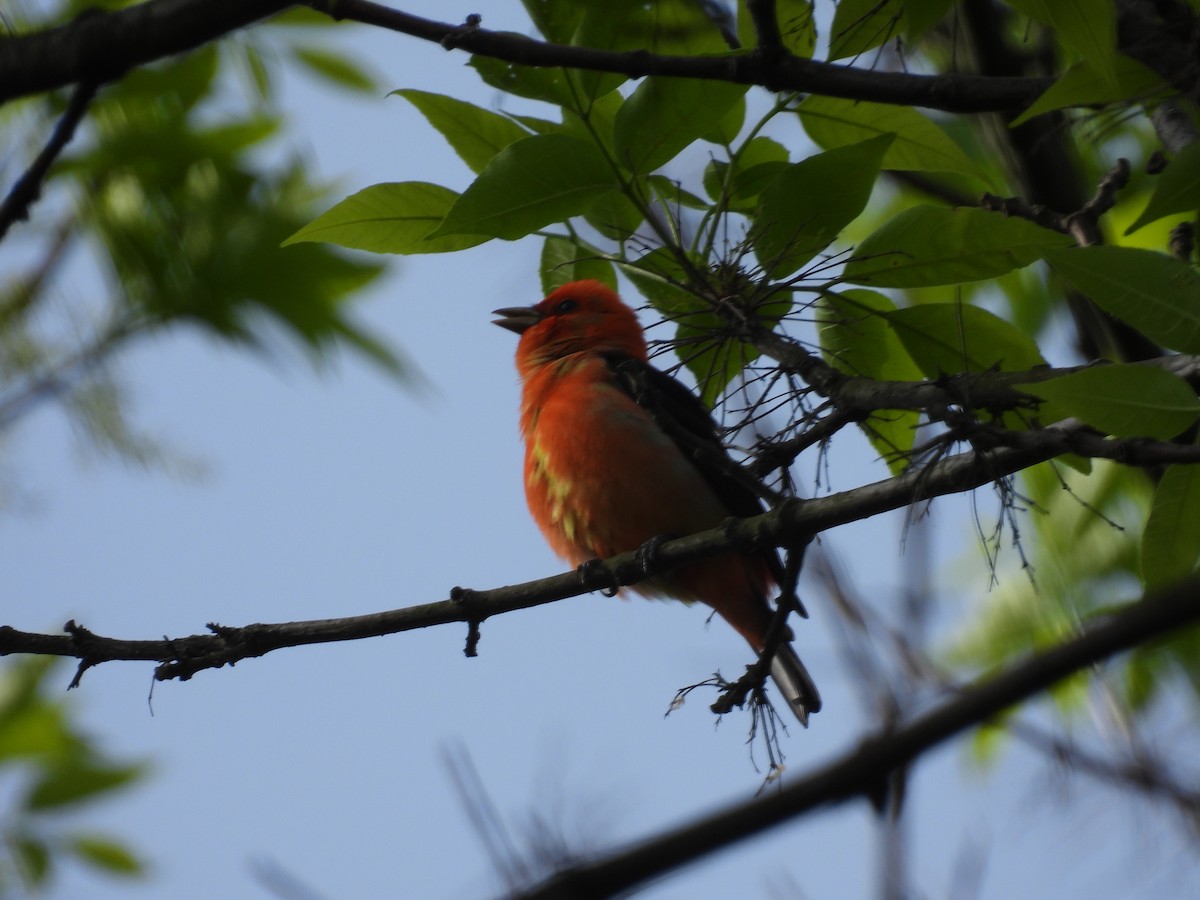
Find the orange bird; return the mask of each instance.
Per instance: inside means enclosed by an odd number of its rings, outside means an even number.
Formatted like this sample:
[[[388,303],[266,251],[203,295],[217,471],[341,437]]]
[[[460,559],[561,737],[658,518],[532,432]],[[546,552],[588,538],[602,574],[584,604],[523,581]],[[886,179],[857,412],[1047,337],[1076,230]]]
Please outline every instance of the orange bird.
[[[525,442],[524,479],[528,507],[554,552],[574,565],[639,548],[663,534],[681,536],[715,527],[730,516],[752,516],[764,511],[759,497],[736,473],[736,464],[726,454],[709,411],[685,385],[649,365],[645,337],[634,313],[607,285],[589,280],[564,284],[535,306],[495,310],[496,324],[521,335],[515,360],[522,383],[521,428]],[[699,562],[641,582],[634,588],[642,594],[708,604],[761,653],[774,613],[766,598],[773,584],[781,583],[782,569],[776,551],[751,554],[731,553]],[[818,692],[802,663],[785,640],[771,660],[771,676],[802,725],[822,706]]]

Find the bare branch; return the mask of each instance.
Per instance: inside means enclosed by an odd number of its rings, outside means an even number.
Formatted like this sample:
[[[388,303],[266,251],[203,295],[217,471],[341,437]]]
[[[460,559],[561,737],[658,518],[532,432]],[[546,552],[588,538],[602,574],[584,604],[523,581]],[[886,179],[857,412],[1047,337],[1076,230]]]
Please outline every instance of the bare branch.
[[[81,661],[76,680],[91,666],[114,660],[157,661],[156,680],[187,679],[200,670],[220,667],[286,647],[362,639],[457,622],[473,623],[474,629],[488,617],[580,595],[601,585],[626,585],[732,549],[748,551],[768,544],[786,546],[833,527],[908,506],[916,501],[972,489],[1059,454],[1058,445],[1048,441],[1049,446],[1005,448],[987,452],[967,451],[923,468],[913,466],[899,476],[820,498],[785,501],[764,515],[746,519],[731,519],[718,527],[683,538],[656,543],[653,554],[627,552],[587,566],[585,574],[571,572],[518,585],[478,591],[455,588],[449,600],[353,617],[231,627],[209,624],[210,634],[158,640],[126,640],[99,636],[71,621],[65,627],[66,635],[45,635],[0,625],[0,655],[27,653],[74,657]]]
[[[29,208],[40,196],[42,186],[51,166],[71,139],[96,92],[96,84],[84,81],[77,86],[62,116],[56,125],[46,145],[39,153],[29,168],[14,184],[0,206],[0,240],[4,237],[15,222],[27,219]]]
[[[1081,630],[1078,636],[1010,667],[993,677],[962,690],[956,696],[897,729],[864,739],[858,747],[779,791],[727,809],[651,839],[628,850],[565,870],[519,898],[525,900],[615,896],[711,853],[751,837],[809,811],[869,795],[889,775],[950,738],[1051,687],[1060,680],[1122,652],[1200,620],[1200,604],[1194,603],[1200,580],[1195,578],[1125,606]]]

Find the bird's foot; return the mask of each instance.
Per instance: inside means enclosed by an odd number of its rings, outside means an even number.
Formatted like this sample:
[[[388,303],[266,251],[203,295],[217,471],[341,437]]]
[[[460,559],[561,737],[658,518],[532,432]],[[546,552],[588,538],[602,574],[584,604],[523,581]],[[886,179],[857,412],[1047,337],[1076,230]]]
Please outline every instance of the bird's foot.
[[[576,572],[582,586],[589,591],[599,591],[603,596],[610,597],[616,596],[620,588],[610,573],[604,561],[597,558],[593,558],[585,561],[576,567]]]
[[[642,544],[635,552],[635,560],[644,576],[652,575],[657,565],[657,554],[662,545],[677,536],[669,534],[661,534],[653,537]]]

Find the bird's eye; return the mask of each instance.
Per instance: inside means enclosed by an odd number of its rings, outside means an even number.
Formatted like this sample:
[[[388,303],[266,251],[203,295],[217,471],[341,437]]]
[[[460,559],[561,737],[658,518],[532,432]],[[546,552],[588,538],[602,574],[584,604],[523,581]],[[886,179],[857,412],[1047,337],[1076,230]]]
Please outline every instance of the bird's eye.
[[[568,313],[578,308],[578,301],[569,298],[563,300],[556,305],[555,312],[561,314]]]

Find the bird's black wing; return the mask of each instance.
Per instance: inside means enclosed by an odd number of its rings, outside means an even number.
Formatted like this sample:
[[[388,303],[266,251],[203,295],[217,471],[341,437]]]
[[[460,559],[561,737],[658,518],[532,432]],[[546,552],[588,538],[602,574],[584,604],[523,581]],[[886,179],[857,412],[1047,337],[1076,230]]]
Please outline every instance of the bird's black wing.
[[[758,515],[765,511],[764,504],[757,479],[731,458],[720,439],[718,426],[701,400],[681,382],[645,362],[618,354],[606,354],[605,358],[619,386],[643,409],[693,463],[733,516],[746,517]],[[769,551],[764,553],[776,582],[788,593],[794,595],[795,572],[786,572],[777,552]],[[807,615],[797,598],[795,602],[801,615]]]
[[[678,380],[646,363],[629,357],[610,354],[605,357],[619,385],[655,422],[693,463],[733,515],[744,517],[758,515],[764,511],[762,500],[755,490],[753,477],[730,458],[720,439],[718,428],[709,411],[696,395]]]

